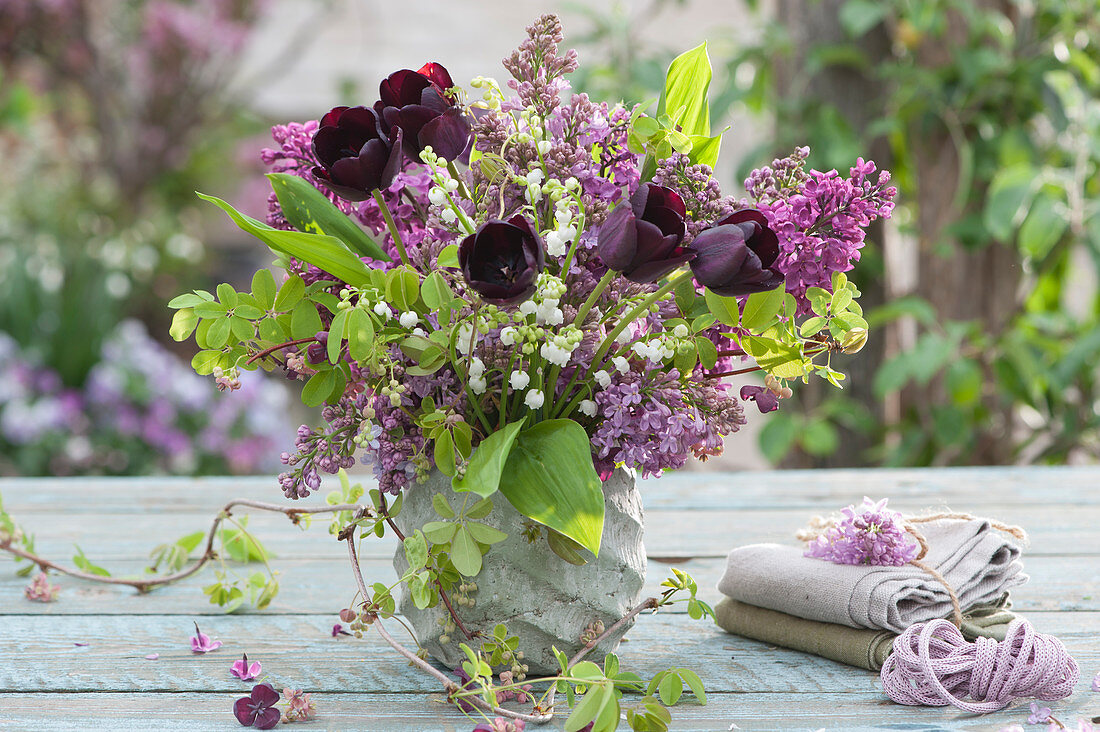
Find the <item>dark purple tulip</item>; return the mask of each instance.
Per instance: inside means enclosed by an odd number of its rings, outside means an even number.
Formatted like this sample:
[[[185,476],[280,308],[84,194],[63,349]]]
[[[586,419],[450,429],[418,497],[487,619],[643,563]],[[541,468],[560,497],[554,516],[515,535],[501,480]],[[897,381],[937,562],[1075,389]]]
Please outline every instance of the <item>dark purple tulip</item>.
[[[444,92],[453,85],[450,75],[442,65],[428,62],[418,71],[405,69],[395,72],[380,83],[381,99],[375,106],[385,129],[398,128],[402,130],[405,155],[415,161],[420,161],[420,153],[430,145],[436,154],[448,160],[460,159],[470,143],[470,122]]]
[[[280,695],[268,683],[262,683],[254,686],[249,697],[243,697],[237,700],[234,706],[234,715],[241,725],[254,727],[263,730],[273,729],[279,721],[281,716],[280,710],[274,706],[280,701]]]
[[[779,406],[779,398],[774,392],[766,387],[747,385],[740,388],[740,396],[742,400],[748,401],[753,400],[761,413],[766,413],[777,410]]]
[[[542,244],[525,218],[517,214],[507,221],[489,220],[474,233],[464,238],[459,247],[458,258],[466,282],[487,302],[498,305],[512,305],[528,299],[536,290],[536,281],[545,264],[545,256]]]
[[[773,267],[780,251],[777,236],[768,226],[766,218],[759,210],[745,209],[731,214],[699,234],[691,244],[697,255],[690,263],[696,281],[718,294],[725,296],[739,296],[772,290],[783,283],[784,275]]]
[[[622,272],[629,280],[639,283],[656,282],[694,257],[694,251],[681,245],[686,229],[684,219],[686,212],[682,199],[674,191],[652,183],[643,183],[631,198],[629,206],[620,205],[613,210],[601,227],[598,242],[598,253],[602,261],[611,269]]]
[[[390,185],[401,166],[401,146],[400,133],[393,139],[383,133],[381,120],[375,108],[359,107],[335,107],[323,117],[312,141],[313,152],[320,165],[313,168],[313,174],[335,193],[348,200],[361,201],[370,197],[373,191]]]

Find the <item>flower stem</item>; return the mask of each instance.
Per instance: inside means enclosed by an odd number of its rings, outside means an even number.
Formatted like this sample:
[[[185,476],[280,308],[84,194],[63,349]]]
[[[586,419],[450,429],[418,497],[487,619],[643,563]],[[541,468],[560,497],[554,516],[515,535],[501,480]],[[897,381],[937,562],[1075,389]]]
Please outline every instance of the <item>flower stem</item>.
[[[463,198],[469,200],[471,197],[467,188],[455,165],[454,161],[449,160],[447,163],[447,169],[453,179],[457,181],[459,185],[458,191]]]
[[[410,263],[401,236],[380,190],[376,189],[373,192],[373,197],[379,208],[384,218],[394,244],[397,249],[403,264],[410,265]]]
[[[313,342],[316,342],[316,336],[312,337],[297,339],[272,346],[257,353],[250,357],[245,363],[249,364],[264,358],[281,349]]]
[[[578,327],[582,327],[584,321],[587,316],[598,299],[618,274],[616,271],[609,269],[597,284],[587,300],[582,305],[575,317],[573,323]]]

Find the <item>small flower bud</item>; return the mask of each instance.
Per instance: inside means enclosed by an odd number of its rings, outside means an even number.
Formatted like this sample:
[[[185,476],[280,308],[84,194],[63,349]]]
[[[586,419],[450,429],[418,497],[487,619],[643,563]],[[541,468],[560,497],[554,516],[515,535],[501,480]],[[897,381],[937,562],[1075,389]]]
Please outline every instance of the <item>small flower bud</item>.
[[[846,354],[854,354],[859,352],[866,345],[868,338],[868,329],[856,326],[847,332],[841,342],[842,351]]]

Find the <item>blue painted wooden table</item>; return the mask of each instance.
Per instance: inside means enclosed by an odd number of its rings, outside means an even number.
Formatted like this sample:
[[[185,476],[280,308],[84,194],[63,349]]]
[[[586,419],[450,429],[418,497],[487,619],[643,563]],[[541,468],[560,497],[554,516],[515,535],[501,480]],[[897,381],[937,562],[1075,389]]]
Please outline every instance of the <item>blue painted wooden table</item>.
[[[344,548],[326,532],[323,520],[304,533],[278,515],[254,513],[248,526],[275,550],[282,591],[266,611],[225,615],[200,592],[210,573],[147,594],[65,578],[58,602],[42,604],[24,600],[25,578],[16,577],[10,564],[0,568],[0,730],[239,730],[229,709],[248,686],[229,675],[230,664],[244,652],[261,663],[278,690],[287,685],[313,692],[319,717],[302,728],[369,731],[468,730],[474,725],[444,703],[435,681],[411,668],[377,637],[331,637],[337,611],[351,602],[353,585]],[[698,579],[702,598],[714,604],[725,553],[739,543],[786,540],[811,516],[871,497],[891,497],[891,507],[907,512],[949,508],[1023,525],[1033,537],[1024,559],[1031,581],[1014,593],[1016,607],[1041,631],[1058,635],[1082,665],[1082,679],[1073,697],[1050,705],[1063,721],[1100,715],[1100,693],[1087,690],[1100,665],[1100,467],[742,473],[681,473],[641,484],[647,512],[650,594],[674,565]],[[1026,703],[983,718],[953,710],[897,706],[883,695],[876,674],[740,638],[674,611],[640,618],[619,651],[624,666],[647,676],[670,666],[686,665],[700,672],[710,696],[706,707],[687,701],[674,709],[674,730],[779,729],[997,729],[1012,723],[1026,724]],[[0,481],[5,508],[36,537],[40,555],[58,559],[71,556],[74,543],[117,575],[141,572],[154,545],[207,527],[217,510],[235,496],[274,501],[281,497],[272,479],[155,479],[52,479]],[[376,541],[362,562],[369,581],[392,581],[392,542]],[[225,646],[205,656],[191,655],[188,642],[194,620]]]

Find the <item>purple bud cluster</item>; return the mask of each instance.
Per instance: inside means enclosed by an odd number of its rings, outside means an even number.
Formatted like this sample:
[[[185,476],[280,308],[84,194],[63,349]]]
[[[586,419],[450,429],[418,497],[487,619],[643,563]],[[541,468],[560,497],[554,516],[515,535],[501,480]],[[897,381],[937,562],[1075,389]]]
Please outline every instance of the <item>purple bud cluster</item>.
[[[320,471],[334,474],[355,464],[355,445],[353,441],[363,419],[362,412],[367,402],[367,396],[343,396],[335,405],[325,407],[322,411],[323,426],[317,429],[302,425],[298,428],[294,454],[284,452],[281,457],[282,462],[293,469],[279,475],[279,485],[288,498],[302,498],[319,489],[321,484]]]
[[[516,51],[503,60],[503,64],[515,79],[509,81],[509,86],[516,91],[520,107],[534,106],[540,116],[544,117],[560,103],[561,92],[568,88],[563,76],[577,69],[578,58],[575,50],[570,49],[563,55],[558,55],[558,45],[563,39],[562,27],[556,15],[548,14],[541,17],[526,29],[528,36]]]
[[[708,165],[691,165],[688,156],[675,152],[671,156],[658,162],[653,180],[656,184],[670,188],[678,193],[683,200],[687,211],[687,235],[684,242],[688,243],[701,231],[741,206],[736,198],[729,196],[723,196],[718,182],[713,176],[713,170]]]

